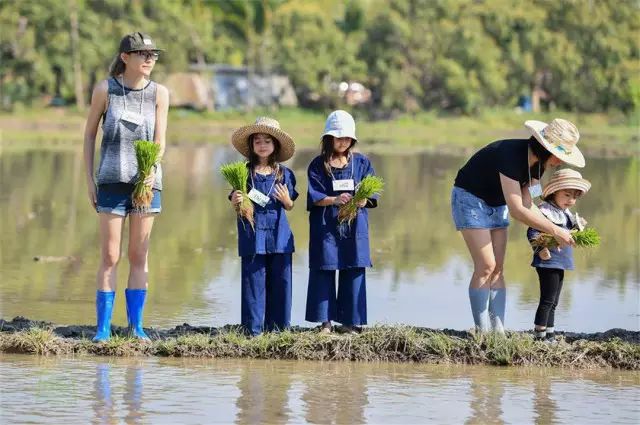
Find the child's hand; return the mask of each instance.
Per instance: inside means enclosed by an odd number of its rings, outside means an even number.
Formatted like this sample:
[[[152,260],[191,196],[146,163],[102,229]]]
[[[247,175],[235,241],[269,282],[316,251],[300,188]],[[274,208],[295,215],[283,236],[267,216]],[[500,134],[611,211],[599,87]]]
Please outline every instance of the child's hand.
[[[357,205],[359,208],[363,208],[365,207],[367,203],[367,199],[364,199],[360,201],[357,204]]]
[[[551,259],[551,254],[548,248],[544,247],[539,253],[539,256],[541,259],[546,261],[547,260]]]
[[[340,195],[336,196],[334,201],[334,205],[340,206],[348,202],[352,199],[352,195],[348,193],[341,193]]]
[[[150,173],[144,181],[144,185],[148,187],[152,187],[152,186],[155,181],[155,171],[152,169]]]
[[[243,200],[243,196],[241,192],[237,190],[236,190],[232,192],[232,193],[230,201],[234,207],[238,207],[242,202]]]
[[[583,231],[585,228],[588,222],[587,221],[585,218],[580,216],[577,213],[575,214],[576,218],[576,222],[578,230]]]
[[[287,209],[293,207],[293,202],[290,197],[288,189],[284,184],[279,183],[274,186],[276,200],[277,198]]]
[[[566,229],[558,226],[554,226],[554,232],[553,236],[557,243],[559,249],[569,246],[575,247],[576,245],[571,233]]]

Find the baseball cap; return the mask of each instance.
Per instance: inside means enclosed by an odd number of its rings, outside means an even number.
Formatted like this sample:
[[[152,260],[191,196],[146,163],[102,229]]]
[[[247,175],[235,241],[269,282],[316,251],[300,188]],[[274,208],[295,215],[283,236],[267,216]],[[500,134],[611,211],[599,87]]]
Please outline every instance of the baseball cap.
[[[158,48],[152,38],[146,34],[139,32],[134,32],[123,37],[120,43],[119,52],[122,53],[126,53],[134,51],[139,51],[146,50],[155,51],[159,52],[163,50]]]

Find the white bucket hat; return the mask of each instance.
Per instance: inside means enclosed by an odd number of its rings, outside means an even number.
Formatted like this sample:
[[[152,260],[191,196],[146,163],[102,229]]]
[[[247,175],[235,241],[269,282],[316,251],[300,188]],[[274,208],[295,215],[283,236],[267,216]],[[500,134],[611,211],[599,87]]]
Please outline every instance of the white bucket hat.
[[[544,188],[542,195],[542,199],[544,199],[556,192],[563,189],[574,189],[579,190],[584,194],[591,188],[591,184],[588,180],[584,179],[579,172],[569,168],[565,168],[554,172]]]
[[[357,141],[354,118],[347,112],[343,110],[335,110],[327,118],[324,131],[322,137],[329,135],[337,138],[348,137]]]
[[[585,161],[584,156],[576,146],[580,136],[578,130],[574,124],[567,120],[556,118],[548,124],[541,121],[533,120],[527,120],[524,124],[531,132],[534,137],[550,152],[559,159],[568,164],[578,167],[585,167]]]
[[[267,134],[277,139],[280,144],[280,151],[276,159],[279,163],[286,161],[292,157],[295,151],[295,145],[291,136],[281,129],[278,121],[268,117],[258,117],[254,124],[244,126],[235,130],[232,136],[232,143],[236,150],[249,159],[250,152],[249,143],[249,137],[253,134],[260,133]]]

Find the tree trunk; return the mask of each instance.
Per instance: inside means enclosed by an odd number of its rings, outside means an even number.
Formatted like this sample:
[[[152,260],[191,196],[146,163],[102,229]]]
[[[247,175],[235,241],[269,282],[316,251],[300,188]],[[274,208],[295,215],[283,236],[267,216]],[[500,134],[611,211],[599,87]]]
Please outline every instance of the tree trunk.
[[[80,110],[85,110],[85,103],[83,93],[84,92],[82,82],[82,73],[79,55],[78,13],[76,0],[69,0],[68,4],[69,8],[70,27],[71,53],[73,65],[74,83],[74,90],[77,108]]]

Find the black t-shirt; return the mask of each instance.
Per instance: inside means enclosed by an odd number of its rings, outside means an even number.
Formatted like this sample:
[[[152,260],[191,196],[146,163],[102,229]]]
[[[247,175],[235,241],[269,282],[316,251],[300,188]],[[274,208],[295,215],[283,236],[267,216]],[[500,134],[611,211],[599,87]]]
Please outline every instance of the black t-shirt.
[[[492,142],[474,154],[458,172],[455,181],[455,186],[462,188],[485,201],[488,205],[496,207],[506,204],[499,177],[499,173],[519,182],[522,187],[529,183],[528,162],[528,139],[509,139]],[[536,162],[530,169],[531,179],[539,179],[545,169]]]

